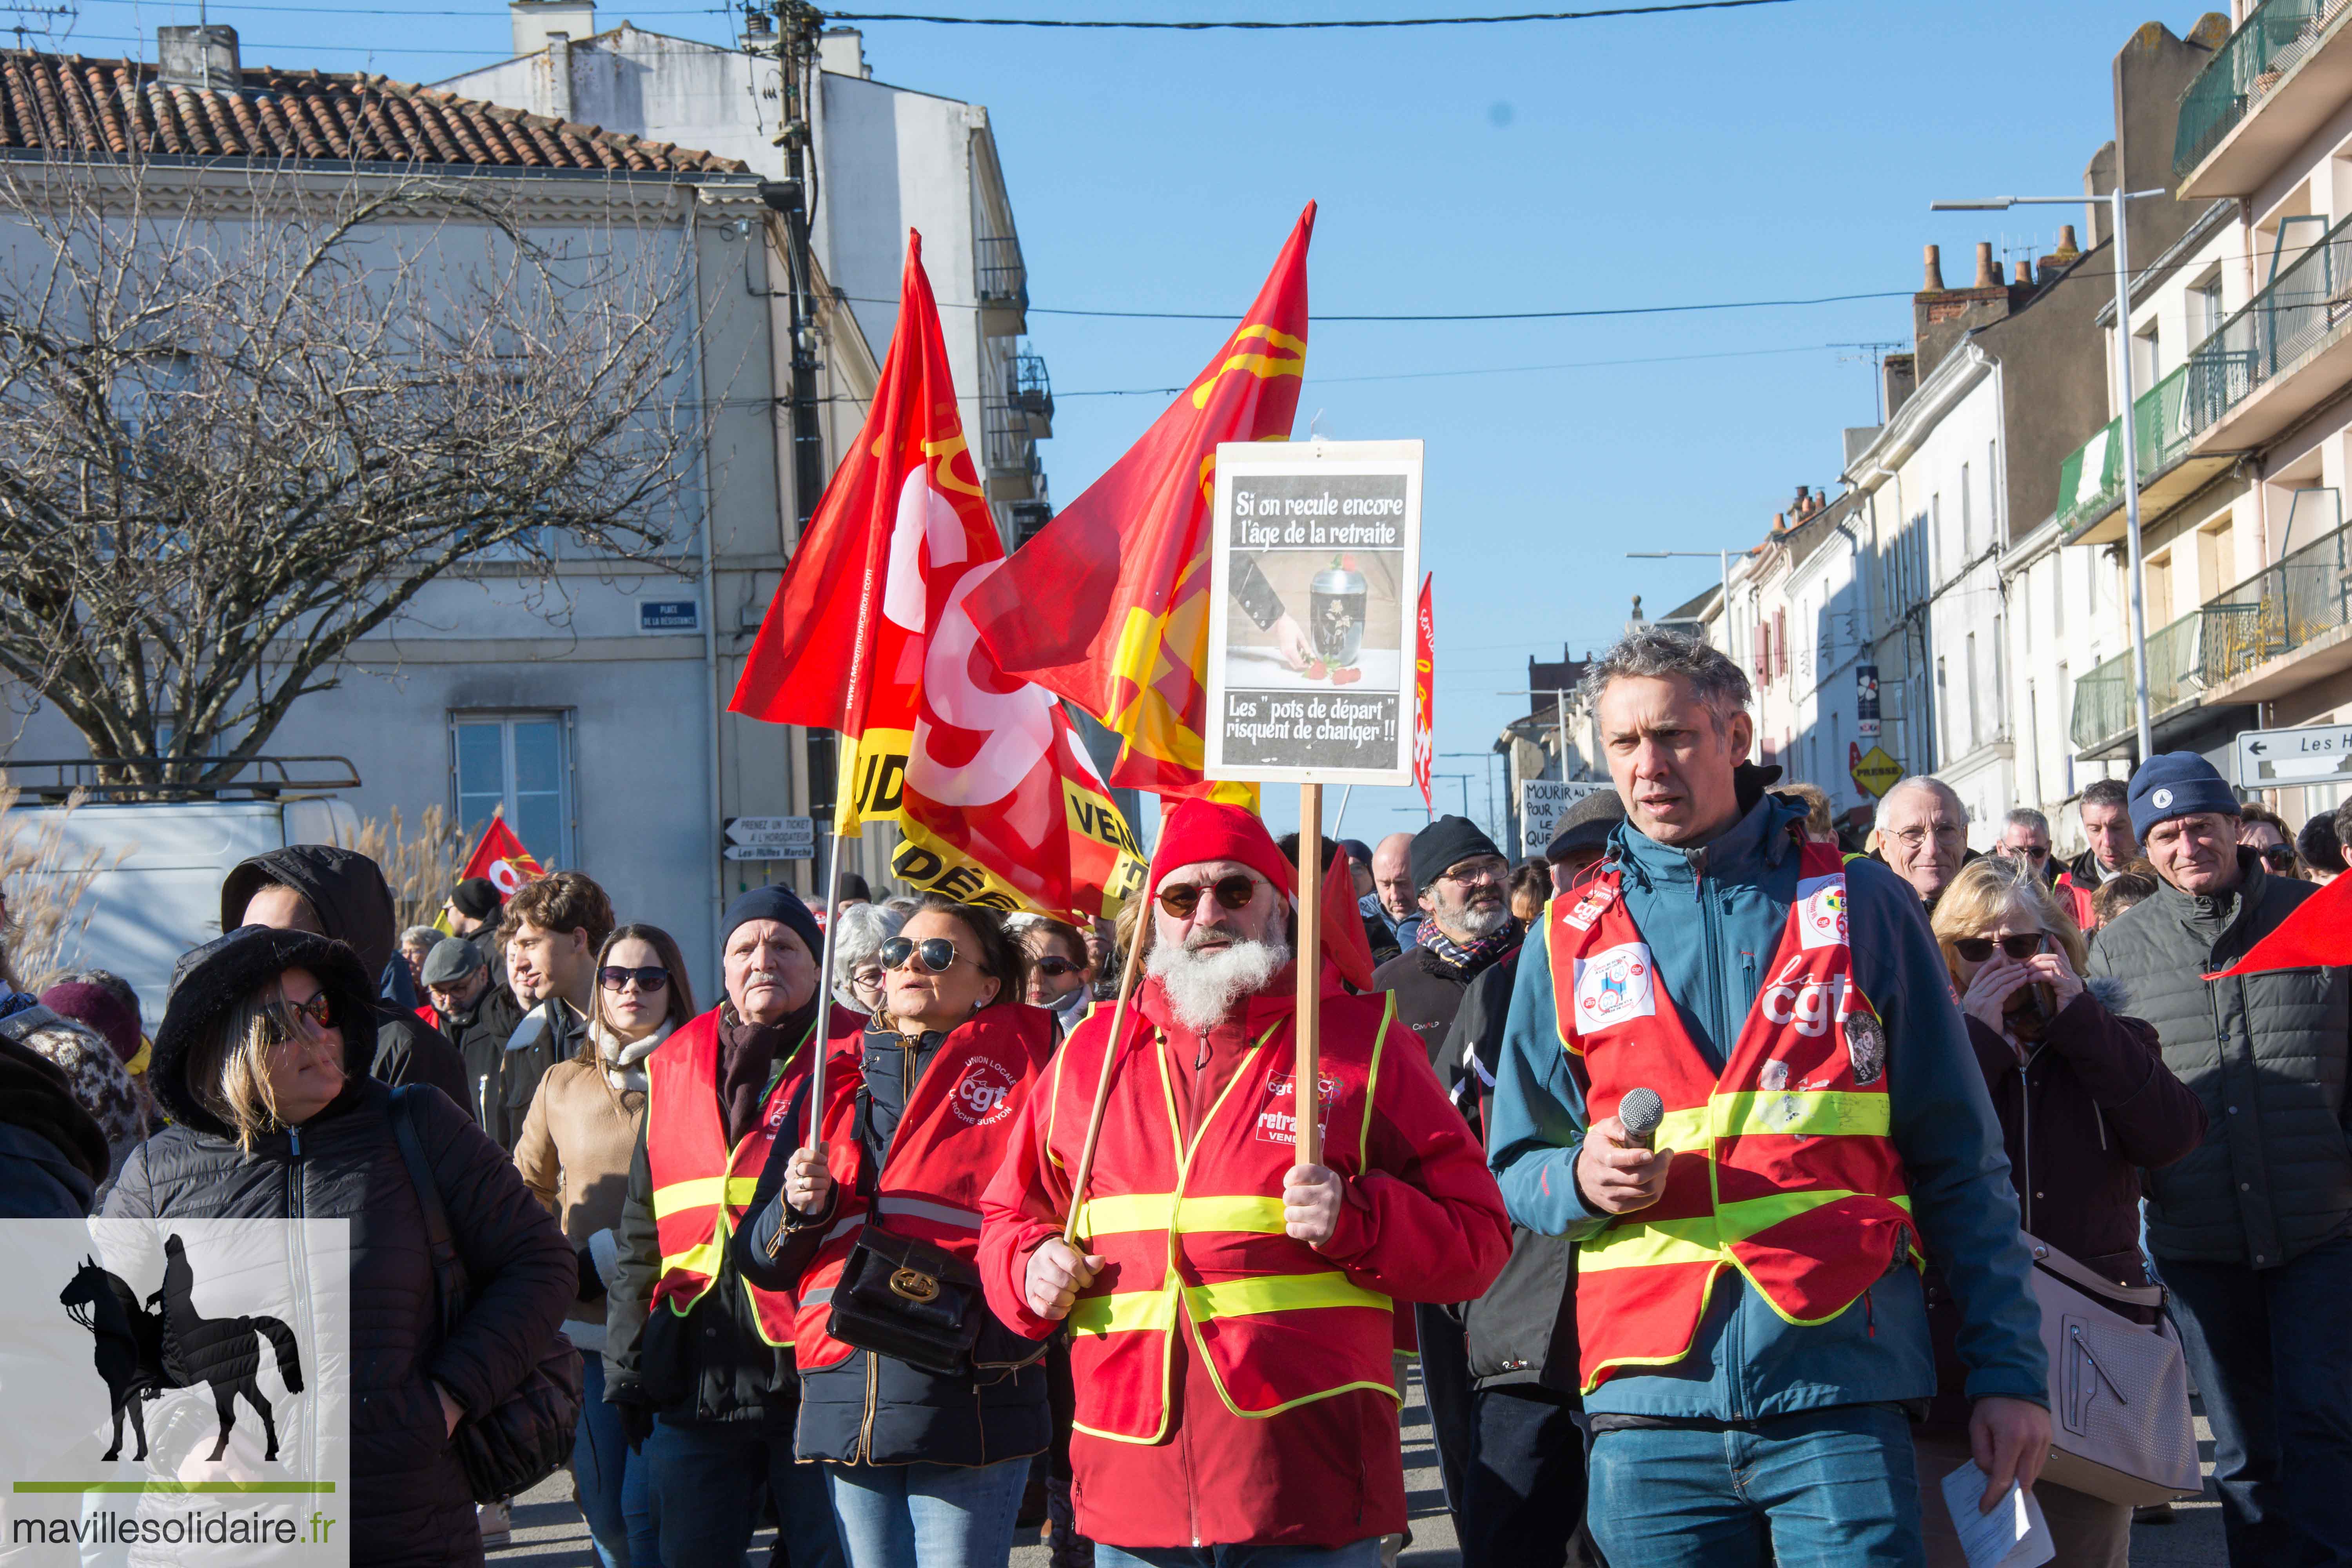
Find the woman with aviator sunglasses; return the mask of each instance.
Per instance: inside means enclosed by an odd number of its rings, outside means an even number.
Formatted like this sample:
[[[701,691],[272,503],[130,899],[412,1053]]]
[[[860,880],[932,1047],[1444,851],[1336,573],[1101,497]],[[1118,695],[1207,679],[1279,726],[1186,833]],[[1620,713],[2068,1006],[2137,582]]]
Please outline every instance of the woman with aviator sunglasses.
[[[2025,1230],[2121,1286],[2148,1283],[2138,1240],[2140,1169],[2167,1165],[2196,1149],[2207,1127],[2202,1105],[2165,1065],[2151,1026],[2111,1012],[2082,974],[2088,956],[2082,932],[2039,877],[2024,863],[1990,857],[1967,865],[1942,893],[1931,921],[2001,1129]],[[1942,1390],[1927,1423],[1916,1430],[1930,1564],[1964,1563],[1937,1483],[1968,1458],[1967,1408],[1956,1344],[1958,1316],[1938,1275],[1931,1272],[1928,1295]],[[2125,1568],[2132,1510],[2043,1481],[2034,1489],[2057,1542],[2060,1562]]]
[[[1092,1001],[1091,984],[1096,975],[1085,940],[1078,931],[1066,922],[1034,914],[1021,913],[1006,918],[1006,928],[1021,943],[1029,963],[1024,999],[1032,1005],[1046,1009],[1055,1015],[1058,1034],[1065,1037],[1086,1014]]]
[[[995,911],[928,895],[878,954],[886,972],[883,1000],[856,1048],[831,1057],[820,1150],[776,1146],[735,1240],[738,1266],[753,1285],[798,1292],[795,1351],[803,1394],[795,1443],[801,1460],[823,1462],[845,1554],[855,1568],[1000,1568],[1006,1562],[1032,1457],[1048,1447],[1051,1431],[1043,1345],[1018,1336],[991,1315],[978,1288],[979,1199],[1003,1156],[1021,1106],[1046,1068],[1055,1037],[1049,1014],[1023,1003],[1028,956]],[[923,1317],[922,1349],[908,1343],[910,1318]],[[964,1328],[958,1338],[937,1326],[950,1320]]]
[[[579,1260],[579,1289],[564,1330],[583,1354],[585,1397],[572,1458],[576,1495],[603,1568],[620,1563],[659,1568],[659,1543],[647,1500],[645,1458],[631,1454],[620,1408],[604,1400],[606,1294],[618,1263],[617,1231],[634,1151],[646,1114],[646,1058],[697,1011],[682,952],[667,931],[646,923],[614,929],[598,952],[590,1018],[576,1055],[548,1068],[537,1088],[514,1150],[514,1162],[532,1193],[558,1219]]]

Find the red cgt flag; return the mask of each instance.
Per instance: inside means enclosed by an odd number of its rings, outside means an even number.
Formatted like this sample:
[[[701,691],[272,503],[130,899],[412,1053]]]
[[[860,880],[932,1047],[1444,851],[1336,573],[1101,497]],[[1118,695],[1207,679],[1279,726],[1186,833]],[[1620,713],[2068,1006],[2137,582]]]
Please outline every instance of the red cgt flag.
[[[502,903],[525,883],[543,875],[544,869],[503,820],[502,806],[495,808],[482,837],[460,873],[460,879],[484,878],[496,888]]]
[[[1110,782],[1177,799],[1202,794],[1255,807],[1255,786],[1203,782],[1209,543],[1206,527],[1219,442],[1287,438],[1294,419],[1304,368],[1307,329],[1307,255],[1316,208],[1308,204],[1247,315],[1197,377],[1121,458],[971,597],[980,637],[1001,663],[1094,714],[1124,740]]]
[[[1004,564],[1002,545],[969,454],[918,235],[910,234],[898,322],[867,422],[828,489],[772,603],[730,706],[761,719],[839,729],[846,737],[835,826],[853,837],[866,819],[896,822],[904,838],[892,863],[901,880],[961,900],[1094,918],[1142,879],[1142,861],[1064,710],[1046,690],[1003,672],[978,642],[964,605],[968,595]]]
[[[1420,593],[1417,615],[1417,648],[1415,665],[1415,710],[1412,755],[1413,778],[1424,798],[1425,807],[1433,815],[1433,574],[1425,575]]]
[[[2272,932],[2256,942],[2238,963],[2222,971],[2201,976],[2206,980],[2303,967],[2336,967],[2352,965],[2352,875],[2339,876],[2302,901]]]

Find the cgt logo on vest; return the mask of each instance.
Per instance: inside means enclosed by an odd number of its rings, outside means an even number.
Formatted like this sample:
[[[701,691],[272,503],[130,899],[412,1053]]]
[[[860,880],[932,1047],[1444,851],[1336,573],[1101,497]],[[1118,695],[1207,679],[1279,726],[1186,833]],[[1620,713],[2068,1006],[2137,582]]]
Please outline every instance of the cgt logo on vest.
[[[1644,942],[1630,942],[1601,951],[1588,959],[1577,960],[1575,974],[1576,1026],[1580,1032],[1593,1030],[1654,1015],[1654,973],[1651,952]]]
[[[967,1060],[963,1076],[950,1094],[950,1107],[966,1125],[987,1126],[1009,1115],[1015,1080],[1003,1066],[986,1057],[975,1056]]]
[[[1254,1131],[1255,1140],[1296,1147],[1297,1121],[1294,1104],[1286,1108],[1277,1106],[1276,1101],[1294,1102],[1294,1074],[1283,1073],[1269,1079],[1265,1105],[1259,1113]],[[1318,1133],[1328,1132],[1330,1113],[1339,1100],[1339,1083],[1334,1076],[1318,1074]]]
[[[1877,1083],[1885,1065],[1885,1036],[1874,1010],[1845,974],[1790,981],[1804,960],[1793,956],[1759,995],[1757,1005],[1768,1024],[1792,1027],[1802,1039],[1821,1039],[1836,1023],[1857,1084],[1865,1087]]]

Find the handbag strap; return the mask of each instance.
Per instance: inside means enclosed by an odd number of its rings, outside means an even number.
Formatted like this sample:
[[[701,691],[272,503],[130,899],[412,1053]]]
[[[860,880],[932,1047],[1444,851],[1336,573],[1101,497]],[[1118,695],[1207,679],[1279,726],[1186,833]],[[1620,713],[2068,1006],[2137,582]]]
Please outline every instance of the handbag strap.
[[[433,1266],[441,1327],[446,1337],[461,1316],[469,1287],[462,1259],[457,1255],[442,1195],[424,1150],[419,1129],[419,1096],[431,1091],[429,1086],[412,1084],[393,1089],[390,1119],[395,1140],[423,1214]]]
[[[2131,1287],[2105,1279],[2083,1263],[2026,1232],[2023,1236],[2034,1263],[2074,1287],[2104,1300],[2142,1308],[2159,1309],[2167,1305],[2168,1292],[2162,1285]]]

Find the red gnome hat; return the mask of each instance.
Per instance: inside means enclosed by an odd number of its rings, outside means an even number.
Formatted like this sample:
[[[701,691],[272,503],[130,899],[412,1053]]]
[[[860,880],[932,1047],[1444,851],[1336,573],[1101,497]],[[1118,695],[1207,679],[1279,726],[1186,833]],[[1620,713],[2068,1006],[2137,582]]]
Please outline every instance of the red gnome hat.
[[[1184,866],[1219,860],[1234,861],[1256,872],[1286,897],[1294,896],[1293,870],[1257,815],[1237,805],[1197,798],[1182,803],[1164,820],[1160,841],[1152,858],[1147,893],[1156,893],[1169,872]]]

